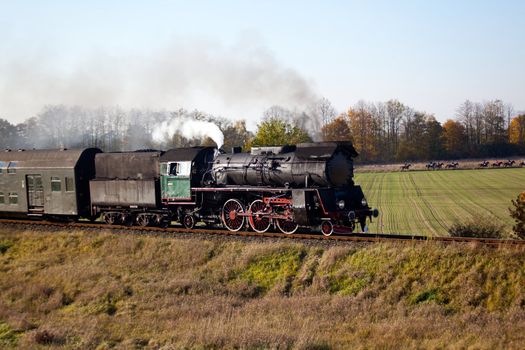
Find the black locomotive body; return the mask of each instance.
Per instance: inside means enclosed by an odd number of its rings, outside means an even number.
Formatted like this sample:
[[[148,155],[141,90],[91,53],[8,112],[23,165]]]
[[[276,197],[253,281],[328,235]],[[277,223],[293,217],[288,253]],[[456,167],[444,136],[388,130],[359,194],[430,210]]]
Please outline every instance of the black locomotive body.
[[[323,234],[328,235],[336,229],[353,232],[356,223],[360,223],[364,230],[367,217],[378,216],[377,211],[370,208],[360,187],[353,183],[353,159],[358,155],[350,142],[300,143],[295,146],[271,147],[254,147],[250,153],[223,154],[216,157],[211,170],[216,193],[226,192],[227,201],[221,200],[224,204],[221,214],[222,223],[230,230],[240,230],[247,222],[254,231],[264,232],[274,226],[286,233],[294,233],[298,227],[319,228]]]
[[[251,229],[258,232],[277,229],[285,233],[293,233],[299,228],[319,230],[327,236],[336,230],[352,232],[358,222],[364,230],[367,219],[379,214],[370,208],[360,187],[353,183],[353,159],[358,155],[350,142],[327,142],[275,147],[253,147],[250,153],[238,153],[220,154],[217,149],[210,147],[198,147],[156,151],[101,153],[97,150],[89,153],[91,161],[70,163],[80,175],[75,176],[75,194],[91,205],[83,204],[83,210],[66,212],[71,216],[95,219],[100,216],[108,224],[148,225],[164,226],[175,220],[190,229],[200,222],[210,225],[221,225],[232,231]],[[6,205],[5,193],[18,192],[22,197],[18,203],[25,203],[34,198],[34,179],[25,174],[36,174],[37,168],[47,167],[45,158],[40,158],[41,153],[36,152],[18,158],[11,156],[0,164],[9,164],[0,173],[0,215],[15,211],[19,214],[34,215],[34,208],[27,206],[15,208],[15,204]],[[1,177],[12,178],[18,164],[18,173],[25,175],[23,190],[7,188],[8,183]],[[42,177],[45,189],[49,179],[49,186],[57,186],[54,175],[47,178]],[[39,164],[32,170],[30,162],[22,162],[27,158]],[[66,187],[61,195],[67,200],[69,194]],[[46,151],[50,154],[67,154],[62,151]],[[54,193],[55,202],[60,200],[59,193]],[[87,153],[78,150],[75,155]]]

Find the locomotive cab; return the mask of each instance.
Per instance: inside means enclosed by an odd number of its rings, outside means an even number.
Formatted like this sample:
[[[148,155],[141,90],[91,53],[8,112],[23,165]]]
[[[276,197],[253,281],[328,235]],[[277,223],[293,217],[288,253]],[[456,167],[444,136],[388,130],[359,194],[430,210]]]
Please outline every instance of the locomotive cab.
[[[160,164],[161,186],[161,195],[163,199],[165,198],[174,200],[183,199],[181,200],[191,199],[191,181],[192,161],[180,161],[178,162],[165,162]]]
[[[215,148],[211,147],[192,147],[188,148],[172,149],[165,152],[160,158],[160,172],[161,194],[162,202],[167,205],[173,204],[186,201],[194,202],[195,198],[193,198],[192,189],[201,186],[211,166],[215,152]]]

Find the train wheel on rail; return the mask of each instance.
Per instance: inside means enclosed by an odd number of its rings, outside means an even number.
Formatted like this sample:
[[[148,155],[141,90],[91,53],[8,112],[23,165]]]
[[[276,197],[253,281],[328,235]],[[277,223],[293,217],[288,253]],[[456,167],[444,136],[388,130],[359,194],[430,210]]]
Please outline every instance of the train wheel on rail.
[[[333,225],[330,221],[326,220],[321,223],[321,231],[324,236],[329,236],[333,233],[334,229],[333,230]]]
[[[111,213],[104,213],[103,215],[103,219],[105,223],[109,225],[113,225],[116,224],[116,217]]]
[[[239,231],[243,226],[245,221],[245,217],[241,214],[244,214],[244,208],[240,201],[236,199],[229,199],[224,205],[222,211],[222,219],[223,223],[228,230],[233,231]]]
[[[150,225],[150,217],[148,214],[142,213],[140,214],[138,214],[136,218],[136,221],[139,226],[145,227]]]
[[[281,219],[277,219],[276,222],[278,227],[280,231],[286,234],[293,234],[298,229],[298,225],[293,220]]]
[[[190,214],[186,214],[183,218],[183,226],[187,229],[193,229],[195,226],[195,220],[194,216]]]
[[[268,209],[265,203],[261,200],[256,200],[251,203],[249,210],[250,214],[248,218],[250,225],[254,231],[261,233],[266,232],[271,225],[271,221],[269,216],[264,214],[268,214],[267,209]]]

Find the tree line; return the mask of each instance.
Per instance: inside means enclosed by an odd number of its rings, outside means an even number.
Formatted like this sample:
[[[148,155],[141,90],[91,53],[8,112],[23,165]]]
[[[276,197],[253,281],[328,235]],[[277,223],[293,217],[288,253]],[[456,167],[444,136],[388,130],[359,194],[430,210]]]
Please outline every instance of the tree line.
[[[139,109],[132,109],[128,110],[117,107],[109,107],[89,108],[74,106],[55,105],[44,107],[40,113],[22,123],[14,125],[4,119],[0,119],[0,148],[9,149],[25,149],[74,148],[97,147],[105,151],[117,151],[160,148],[186,147],[204,144],[212,144],[211,139],[200,140],[191,138],[179,133],[174,134],[171,140],[163,144],[156,143],[152,138],[152,132],[155,127],[164,121],[176,118],[210,121],[218,125],[225,136],[225,147],[231,147],[245,144],[254,135],[247,130],[245,121],[232,121],[228,119],[217,117],[198,111],[189,111],[182,109],[174,111]]]
[[[432,115],[412,109],[396,100],[391,100],[384,103],[370,103],[361,101],[339,116],[322,127],[322,140],[351,140],[360,153],[360,160],[372,162],[405,161],[421,161],[437,159],[476,158],[489,157],[506,157],[525,153],[525,115],[515,115],[512,106],[499,100],[483,102],[472,102],[467,100],[458,107],[456,117],[441,123]]]
[[[278,106],[267,108],[254,134],[246,129],[246,120],[233,120],[197,111],[178,110],[166,111],[112,107],[89,108],[63,105],[46,106],[40,113],[22,123],[14,125],[0,118],[0,148],[57,148],[98,147],[106,151],[111,151],[192,146],[202,144],[213,145],[212,139],[199,140],[177,133],[165,144],[154,143],[151,136],[153,128],[161,122],[175,118],[187,118],[212,122],[219,126],[224,135],[225,143],[222,148],[228,152],[233,146],[243,146],[246,150],[253,146],[291,144],[314,141],[352,141],[360,154],[359,162],[419,161],[473,157],[505,157],[525,153],[525,114],[516,115],[511,105],[499,100],[480,102],[466,101],[457,107],[456,117],[441,123],[431,114],[418,111],[396,100],[375,103],[360,101],[343,113],[338,114],[329,101],[323,97],[303,110],[291,110]]]

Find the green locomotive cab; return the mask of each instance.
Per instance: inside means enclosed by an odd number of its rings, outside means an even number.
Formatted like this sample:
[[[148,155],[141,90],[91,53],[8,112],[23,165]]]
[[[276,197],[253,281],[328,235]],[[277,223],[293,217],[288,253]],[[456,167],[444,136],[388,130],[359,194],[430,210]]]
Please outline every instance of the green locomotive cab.
[[[160,164],[161,191],[161,195],[164,200],[169,202],[177,200],[191,200],[191,181],[192,161],[178,161],[176,162],[166,162]]]
[[[196,195],[195,188],[202,188],[205,176],[209,173],[214,157],[215,151],[215,147],[191,147],[187,148],[171,149],[162,154],[160,158],[160,191],[162,204],[169,206],[171,211],[178,211],[182,204],[186,210],[191,205],[195,205]]]

